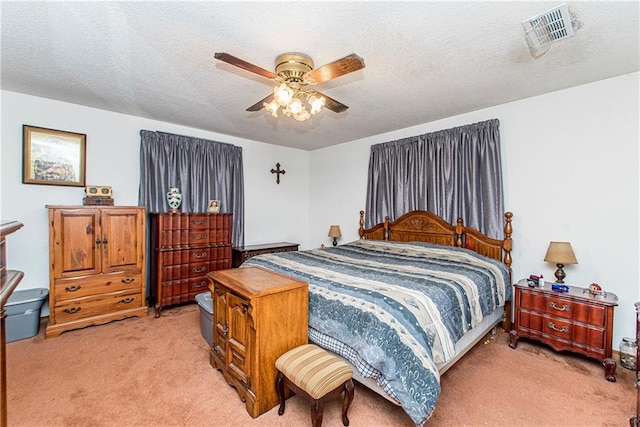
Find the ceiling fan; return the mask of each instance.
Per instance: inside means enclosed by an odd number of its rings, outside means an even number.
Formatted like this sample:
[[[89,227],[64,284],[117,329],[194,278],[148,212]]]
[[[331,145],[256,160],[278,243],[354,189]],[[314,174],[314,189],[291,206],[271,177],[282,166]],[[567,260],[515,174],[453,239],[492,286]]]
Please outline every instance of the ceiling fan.
[[[361,69],[365,67],[364,60],[355,53],[314,69],[313,60],[307,54],[291,52],[279,55],[275,61],[275,73],[252,64],[227,53],[215,53],[214,58],[272,80],[276,83],[273,93],[248,108],[247,111],[258,111],[265,107],[275,118],[280,107],[285,115],[300,121],[306,120],[325,107],[337,113],[345,111],[347,106],[310,87],[336,78]]]

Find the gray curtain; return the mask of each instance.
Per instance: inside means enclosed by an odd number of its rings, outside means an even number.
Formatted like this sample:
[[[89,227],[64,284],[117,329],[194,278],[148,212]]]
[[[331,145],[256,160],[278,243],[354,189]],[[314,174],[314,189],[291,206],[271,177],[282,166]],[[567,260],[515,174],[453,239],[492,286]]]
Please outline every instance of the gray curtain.
[[[169,187],[178,187],[184,196],[180,210],[184,212],[207,212],[208,200],[217,199],[221,201],[221,212],[228,212],[233,214],[232,246],[244,246],[244,194],[242,148],[229,144],[155,131],[141,130],[141,139],[139,205],[147,206],[148,212],[166,212],[170,209],[165,198]]]
[[[471,227],[494,238],[503,239],[504,208],[500,148],[499,120],[495,119],[375,145],[371,147],[367,194],[365,227],[370,227],[384,220],[386,214],[393,220],[405,213],[414,210],[432,211],[454,225],[458,217],[463,218],[465,226]]]

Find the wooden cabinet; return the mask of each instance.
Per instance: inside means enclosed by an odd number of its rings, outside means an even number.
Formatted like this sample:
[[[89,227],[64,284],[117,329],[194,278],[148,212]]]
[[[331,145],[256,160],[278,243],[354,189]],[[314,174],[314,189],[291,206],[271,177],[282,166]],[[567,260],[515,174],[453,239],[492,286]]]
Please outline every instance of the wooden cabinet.
[[[515,285],[515,323],[510,338],[510,346],[516,349],[518,338],[523,337],[533,339],[548,345],[557,351],[568,351],[579,353],[602,362],[605,368],[605,378],[610,381],[615,381],[616,362],[612,358],[612,339],[614,308],[617,304],[617,295],[610,293],[603,295],[593,295],[586,289],[568,285],[569,292],[558,292],[551,290],[551,283],[547,283],[545,287],[529,287],[526,280],[522,280]]]
[[[297,251],[299,244],[286,242],[276,242],[278,243],[273,243],[250,245],[238,247],[234,247],[232,251],[233,255],[232,262],[232,266],[235,268],[240,267],[243,262],[256,255],[281,252]]]
[[[203,213],[150,213],[151,233],[151,247],[152,253],[150,273],[150,297],[155,303],[155,316],[160,317],[162,307],[194,301],[197,294],[208,290],[207,272],[231,268],[232,244],[232,214],[226,213],[215,214]]]
[[[15,270],[9,270],[7,266],[7,256],[6,237],[23,227],[22,223],[15,221],[0,221],[0,427],[7,427],[7,387],[6,364],[6,318],[7,316],[5,306],[9,298],[24,276],[23,272]]]
[[[49,302],[50,306],[49,322],[45,332],[47,337],[57,336],[65,331],[108,322],[134,316],[143,317],[148,314],[145,297],[146,252],[146,207],[92,207],[70,206],[47,206],[49,214],[50,282]]]
[[[631,427],[636,427],[640,426],[640,302],[635,302],[636,318],[636,376],[635,380],[636,394],[636,412],[634,416],[630,418],[629,423]]]
[[[308,286],[306,282],[259,267],[246,267],[212,272],[208,274],[214,306],[213,346],[210,352],[210,362],[213,367],[221,371],[229,384],[236,388],[250,415],[254,418],[280,404],[275,388],[276,369],[275,360],[287,351],[308,342]]]

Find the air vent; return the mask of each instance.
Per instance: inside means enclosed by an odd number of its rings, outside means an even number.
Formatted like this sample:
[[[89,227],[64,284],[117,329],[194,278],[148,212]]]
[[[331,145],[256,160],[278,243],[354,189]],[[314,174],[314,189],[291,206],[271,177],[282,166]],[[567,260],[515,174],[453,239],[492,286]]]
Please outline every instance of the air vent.
[[[560,40],[573,36],[574,32],[567,4],[563,4],[559,6],[522,22],[525,32],[525,36],[533,56],[539,56],[545,53],[551,44]]]

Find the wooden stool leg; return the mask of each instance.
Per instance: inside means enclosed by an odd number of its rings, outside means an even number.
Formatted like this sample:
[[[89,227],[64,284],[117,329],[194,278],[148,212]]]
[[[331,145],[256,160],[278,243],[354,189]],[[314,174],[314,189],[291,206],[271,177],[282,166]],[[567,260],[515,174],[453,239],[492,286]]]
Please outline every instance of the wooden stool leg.
[[[344,396],[342,412],[342,420],[344,426],[349,426],[348,411],[350,405],[353,400],[354,396],[354,385],[352,379],[345,382],[344,387],[345,388],[344,392]]]
[[[284,381],[284,375],[278,371],[275,382],[276,391],[278,395],[280,403],[280,406],[278,411],[278,415],[283,415],[285,408],[285,404]]]
[[[314,400],[311,406],[312,427],[321,427],[323,418],[323,402],[320,400]]]

